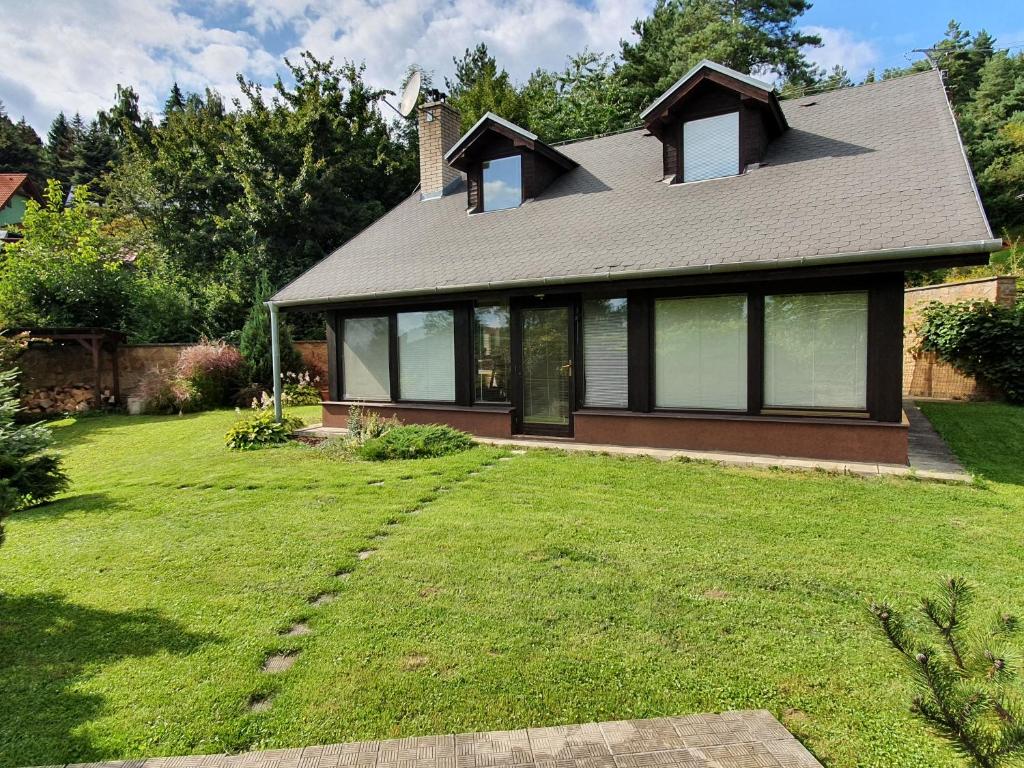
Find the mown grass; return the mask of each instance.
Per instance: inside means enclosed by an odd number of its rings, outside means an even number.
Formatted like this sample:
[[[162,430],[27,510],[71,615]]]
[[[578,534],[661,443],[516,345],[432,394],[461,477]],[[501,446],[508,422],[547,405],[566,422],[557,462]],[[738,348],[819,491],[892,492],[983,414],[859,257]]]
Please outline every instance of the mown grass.
[[[223,451],[219,439],[231,416],[223,412],[176,419],[98,418],[62,430],[75,485],[59,503],[13,517],[0,563],[4,620],[0,626],[0,761],[3,765],[242,749],[756,707],[772,709],[828,766],[956,766],[959,759],[909,714],[910,684],[869,618],[864,602],[873,595],[912,605],[943,573],[965,574],[979,589],[978,610],[1020,609],[1024,547],[1024,409],[994,405],[929,405],[925,410],[983,481],[968,487],[895,479],[880,480],[542,452],[506,456],[485,447],[443,459],[384,463],[338,462],[300,445],[246,454]],[[302,649],[294,668],[276,677],[259,672],[268,651]],[[276,633],[299,618],[308,618],[314,634],[285,641]],[[268,712],[250,714],[245,706],[254,692],[274,695]],[[326,589],[338,592],[335,603],[312,609],[306,599]],[[361,562],[353,556],[378,531],[375,555]],[[344,583],[332,577],[337,569],[353,569]]]

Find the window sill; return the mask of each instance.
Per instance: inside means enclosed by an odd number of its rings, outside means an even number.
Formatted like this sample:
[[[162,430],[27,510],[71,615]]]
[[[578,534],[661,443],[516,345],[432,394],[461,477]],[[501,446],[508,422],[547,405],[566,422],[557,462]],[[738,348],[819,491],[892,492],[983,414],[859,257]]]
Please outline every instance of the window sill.
[[[369,401],[360,401],[342,400],[340,401],[323,401],[322,405],[341,406],[357,406],[382,407],[400,409],[428,410],[451,411],[480,412],[509,413],[512,409],[510,405],[484,405],[464,406],[453,403],[435,402]]]

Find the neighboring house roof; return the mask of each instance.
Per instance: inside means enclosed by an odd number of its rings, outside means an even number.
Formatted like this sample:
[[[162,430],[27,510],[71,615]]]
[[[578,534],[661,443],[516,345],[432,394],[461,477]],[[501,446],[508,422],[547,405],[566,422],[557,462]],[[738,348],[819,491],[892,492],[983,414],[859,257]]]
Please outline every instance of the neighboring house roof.
[[[27,173],[1,173],[0,178],[0,207],[6,206],[13,196],[19,193],[26,197],[30,197],[38,202],[42,203],[42,197],[38,189]]]
[[[641,129],[560,146],[559,150],[579,164],[519,208],[467,216],[464,189],[424,203],[414,194],[271,298],[282,305],[642,277],[997,250],[974,185],[939,73],[929,72],[782,102],[790,129],[770,144],[762,166],[737,176],[679,185],[663,184],[662,144]]]

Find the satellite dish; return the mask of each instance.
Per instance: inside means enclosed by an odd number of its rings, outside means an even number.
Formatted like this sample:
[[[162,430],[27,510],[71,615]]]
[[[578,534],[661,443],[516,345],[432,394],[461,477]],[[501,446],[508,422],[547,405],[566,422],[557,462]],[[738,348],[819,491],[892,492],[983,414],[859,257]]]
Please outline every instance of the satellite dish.
[[[403,91],[399,106],[398,112],[404,117],[408,117],[412,112],[415,107],[419,97],[422,80],[421,74],[419,70],[414,70],[411,75]]]

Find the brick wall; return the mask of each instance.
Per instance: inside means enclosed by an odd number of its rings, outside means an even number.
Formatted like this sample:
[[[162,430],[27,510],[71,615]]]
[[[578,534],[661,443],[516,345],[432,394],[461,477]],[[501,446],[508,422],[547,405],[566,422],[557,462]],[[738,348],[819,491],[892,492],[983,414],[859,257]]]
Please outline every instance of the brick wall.
[[[996,394],[972,377],[964,375],[951,366],[938,360],[933,353],[916,353],[919,339],[916,333],[922,307],[933,301],[953,303],[975,300],[986,300],[1012,307],[1016,299],[1016,277],[994,277],[989,278],[906,289],[904,299],[905,323],[903,384],[904,395],[950,400],[985,400],[994,398]]]
[[[30,347],[17,361],[22,373],[21,378],[22,388],[28,390],[82,384],[91,386],[94,382],[91,353],[76,342],[41,345]],[[122,401],[133,394],[143,376],[150,371],[169,371],[175,367],[180,350],[188,344],[143,344],[139,345],[123,345],[118,348],[119,375]],[[296,341],[295,345],[307,366],[321,376],[322,389],[326,392],[327,353],[325,341]],[[111,354],[104,350],[101,361],[101,389],[113,386]]]
[[[450,184],[459,179],[460,174],[445,161],[444,154],[459,140],[461,133],[461,120],[458,112],[444,102],[434,102],[420,107],[418,118],[420,169],[420,189],[422,194],[432,194],[439,193]]]

